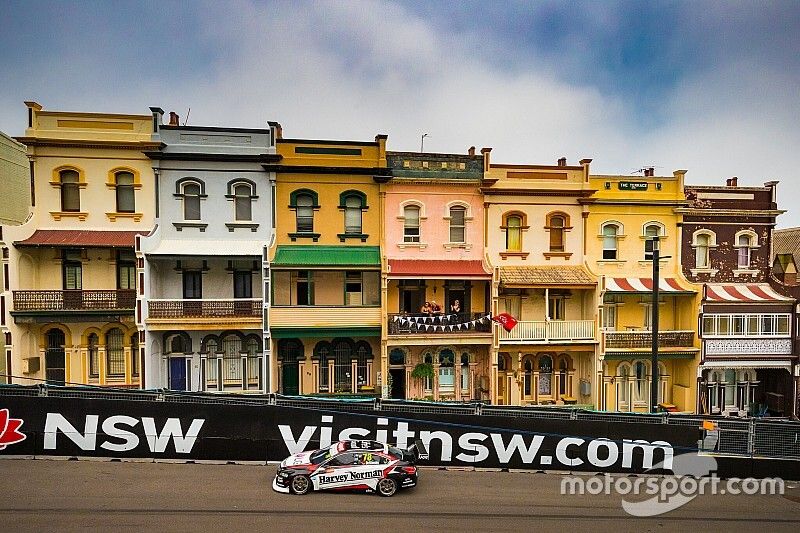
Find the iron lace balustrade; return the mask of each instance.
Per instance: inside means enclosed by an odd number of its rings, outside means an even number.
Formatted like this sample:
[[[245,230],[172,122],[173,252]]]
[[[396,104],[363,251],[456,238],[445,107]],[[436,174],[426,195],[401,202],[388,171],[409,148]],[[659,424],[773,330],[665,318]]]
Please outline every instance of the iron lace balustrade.
[[[214,299],[150,300],[148,304],[148,318],[161,319],[190,318],[254,318],[262,316],[262,300],[257,298],[243,299]]]
[[[388,335],[407,335],[430,334],[445,335],[469,333],[491,333],[491,320],[483,320],[489,313],[448,313],[431,315],[418,313],[390,313],[388,317]],[[463,325],[459,330],[458,324]],[[475,320],[479,321],[472,325]]]
[[[134,310],[136,298],[135,290],[125,290],[49,290],[37,291],[33,290],[19,291],[13,291],[14,311],[75,311],[98,310]]]
[[[630,331],[618,332],[605,332],[605,347],[615,349],[623,349],[650,348],[652,340],[652,332],[648,331]],[[694,331],[677,330],[675,331],[660,331],[658,334],[658,345],[663,348],[672,347],[692,347],[694,342]]]

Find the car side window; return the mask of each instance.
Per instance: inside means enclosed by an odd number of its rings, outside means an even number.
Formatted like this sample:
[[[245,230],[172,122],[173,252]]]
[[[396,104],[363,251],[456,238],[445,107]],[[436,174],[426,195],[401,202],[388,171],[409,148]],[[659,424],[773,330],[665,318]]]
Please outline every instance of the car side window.
[[[349,452],[345,452],[338,455],[330,460],[328,464],[330,466],[347,466],[351,465],[356,464],[356,458],[355,454]]]

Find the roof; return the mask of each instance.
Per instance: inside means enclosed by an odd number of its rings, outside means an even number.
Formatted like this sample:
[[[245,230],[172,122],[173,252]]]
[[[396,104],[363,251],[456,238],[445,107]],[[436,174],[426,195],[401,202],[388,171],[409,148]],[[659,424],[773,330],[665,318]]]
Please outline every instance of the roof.
[[[777,229],[773,231],[772,237],[773,247],[773,252],[775,255],[788,254],[792,255],[796,264],[800,264],[800,227],[795,228]]]
[[[636,277],[620,278],[609,278],[605,278],[605,288],[606,292],[617,293],[652,293],[653,289],[653,283],[652,278],[640,278]],[[659,292],[676,294],[681,293],[695,293],[696,291],[681,286],[675,278],[660,278],[659,285]]]
[[[381,268],[380,250],[378,246],[293,245],[279,245],[271,265],[273,267],[374,267]]]
[[[91,247],[100,247],[104,248],[113,247],[134,247],[136,235],[146,235],[148,231],[104,231],[82,230],[37,230],[25,240],[13,242],[16,247],[59,247],[63,248],[78,247],[84,248]]]
[[[756,284],[706,284],[706,292],[705,299],[710,302],[733,303],[788,302],[794,302],[793,298],[788,297],[781,295],[772,289],[769,284],[763,283]]]
[[[164,239],[159,242],[153,250],[146,249],[143,242],[142,249],[146,255],[179,256],[189,256],[193,255],[212,256],[261,256],[266,242],[257,240],[208,240],[204,239],[200,241],[194,240],[180,240]]]
[[[389,277],[427,277],[470,278],[491,278],[491,274],[484,269],[482,261],[478,260],[419,260],[413,259],[409,260],[389,259]]]
[[[508,267],[500,267],[500,282],[506,286],[596,286],[596,279],[580,266],[510,266]]]

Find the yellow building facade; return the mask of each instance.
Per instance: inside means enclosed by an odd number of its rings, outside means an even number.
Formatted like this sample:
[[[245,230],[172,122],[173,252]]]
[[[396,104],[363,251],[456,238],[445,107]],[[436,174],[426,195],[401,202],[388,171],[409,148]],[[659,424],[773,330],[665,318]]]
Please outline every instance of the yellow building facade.
[[[153,175],[149,160],[141,151],[151,149],[152,116],[48,111],[35,102],[28,102],[28,128],[19,140],[27,146],[30,160],[32,210],[30,218],[22,226],[4,227],[2,260],[8,276],[2,299],[11,316],[3,316],[2,328],[6,336],[12,382],[25,384],[40,382],[138,386],[141,367],[134,316],[137,281],[134,247],[136,235],[145,234],[152,228],[154,210]]]
[[[378,135],[374,142],[277,139],[276,148],[281,162],[263,167],[276,175],[275,195],[276,235],[270,248],[271,290],[269,325],[272,348],[272,389],[285,394],[375,394],[381,385],[382,365],[381,326],[382,322],[381,293],[382,185],[386,180],[386,137]]]
[[[586,207],[586,268],[599,279],[597,304],[600,330],[595,385],[598,390],[598,408],[611,411],[648,411],[650,403],[653,263],[653,237],[658,235],[660,243],[658,364],[659,368],[658,402],[666,409],[693,412],[696,389],[696,368],[699,361],[699,343],[697,333],[697,317],[702,287],[690,283],[682,276],[680,260],[681,215],[675,210],[685,206],[684,185],[685,170],[674,171],[673,176],[657,177],[647,168],[644,177],[594,175],[590,177],[591,188],[596,191],[592,197],[581,201]]]

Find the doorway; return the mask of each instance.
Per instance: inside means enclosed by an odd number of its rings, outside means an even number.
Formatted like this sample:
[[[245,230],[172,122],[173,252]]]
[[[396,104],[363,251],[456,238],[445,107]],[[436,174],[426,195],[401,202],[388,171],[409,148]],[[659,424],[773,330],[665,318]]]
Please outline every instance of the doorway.
[[[59,385],[65,385],[65,336],[63,331],[54,328],[48,331],[46,336],[47,346],[45,356],[45,376],[48,384]]]
[[[297,361],[288,361],[284,360],[281,367],[282,369],[281,377],[282,389],[282,394],[287,395],[299,395],[299,366]]]
[[[390,368],[389,372],[392,381],[391,386],[390,397],[393,399],[406,399],[406,371],[404,367],[402,368]]]
[[[171,357],[169,360],[169,388],[172,390],[176,390],[183,391],[187,390],[187,360],[183,357]]]

